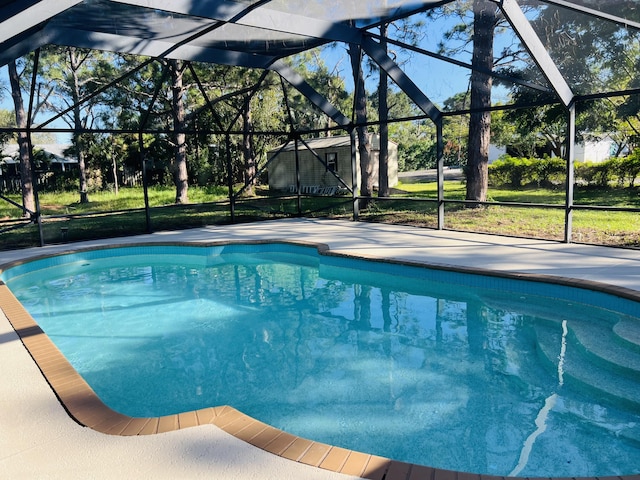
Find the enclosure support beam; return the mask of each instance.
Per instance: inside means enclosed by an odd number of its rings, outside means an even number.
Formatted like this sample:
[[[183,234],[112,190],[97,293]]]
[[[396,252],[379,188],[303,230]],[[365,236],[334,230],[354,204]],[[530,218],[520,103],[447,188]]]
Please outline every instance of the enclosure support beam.
[[[9,40],[2,45],[2,49],[0,49],[0,66],[5,66],[13,60],[27,55],[31,52],[46,45],[51,44],[56,34],[42,30],[40,30],[23,39],[20,36]]]
[[[319,93],[305,81],[303,77],[296,72],[282,61],[278,60],[272,64],[269,68],[277,73],[290,84],[294,87],[317,107],[339,125],[345,127],[350,124],[350,120],[341,112],[325,97]]]
[[[230,209],[231,223],[235,223],[235,196],[233,190],[233,170],[232,163],[231,146],[232,148],[230,134],[226,132],[225,137],[226,160],[227,162],[227,180],[229,197],[230,205]]]
[[[444,228],[445,203],[444,198],[444,158],[443,135],[443,122],[441,117],[437,122],[435,122],[436,129],[437,165],[437,229],[442,231]]]
[[[564,105],[568,107],[574,101],[574,95],[570,87],[552,59],[548,52],[519,5],[516,0],[492,0],[498,3],[504,15],[527,50]]]
[[[143,190],[145,210],[146,229],[147,233],[152,233],[150,210],[148,191],[147,161],[146,155],[145,153],[143,135],[141,131],[138,134],[138,138],[140,157],[142,170]]]
[[[566,172],[566,191],[565,214],[565,228],[564,243],[571,243],[572,239],[573,206],[574,200],[574,158],[575,146],[576,124],[576,113],[575,102],[568,107],[567,118],[566,158],[567,171]]]
[[[302,213],[301,196],[301,181],[300,168],[299,145],[299,140],[297,135],[294,140],[295,167],[296,183],[297,207],[297,213],[300,217]]]
[[[0,17],[2,17],[2,21],[0,21],[0,43],[3,43],[12,38],[18,36],[22,33],[46,21],[72,7],[82,2],[82,0],[42,0],[29,7],[23,8],[15,14],[11,14],[10,10],[14,10],[14,4],[18,2],[8,2],[9,5],[0,9]]]
[[[441,117],[442,113],[421,90],[387,54],[380,44],[374,41],[371,37],[364,36],[361,45],[363,50],[370,56],[404,92],[431,120],[436,121]]]
[[[358,173],[358,163],[356,139],[356,131],[353,127],[350,131],[351,155],[352,185],[353,213],[353,220],[358,222],[359,216],[359,201],[358,194],[359,196]]]
[[[596,18],[604,19],[610,21],[628,28],[640,29],[640,22],[634,21],[628,18],[621,17],[604,12],[568,1],[564,0],[543,0],[544,3],[559,6],[565,8],[584,14],[592,16]]]

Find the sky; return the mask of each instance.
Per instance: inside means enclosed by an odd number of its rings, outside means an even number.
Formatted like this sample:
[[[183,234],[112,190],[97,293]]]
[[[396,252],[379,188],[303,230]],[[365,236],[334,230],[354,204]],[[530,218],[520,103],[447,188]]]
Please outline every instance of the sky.
[[[394,46],[389,46],[390,56],[397,56],[398,61],[407,75],[418,85],[429,99],[437,105],[442,105],[445,100],[458,93],[467,91],[469,84],[469,71],[451,64],[414,53],[407,61],[406,52],[394,52]],[[453,19],[441,21],[426,24],[424,28],[424,37],[420,43],[420,47],[433,52],[437,51],[444,32],[452,27],[459,20]],[[336,67],[345,80],[348,89],[352,90],[353,81],[348,56],[344,45],[338,45],[325,54],[325,60],[330,69]],[[13,110],[13,103],[11,99],[7,74],[7,67],[0,67],[0,87],[4,87],[0,105],[2,109]],[[506,95],[506,91],[494,88],[494,101]],[[371,80],[367,87],[371,92],[376,88],[377,76],[371,76]],[[457,59],[470,63],[470,54],[463,54]],[[66,124],[59,123],[54,126],[66,128]]]
[[[408,75],[423,91],[432,102],[440,105],[448,98],[457,93],[466,91],[468,87],[468,73],[459,71],[459,68],[455,68],[442,62],[437,61],[438,65],[422,65],[415,60],[403,68]],[[337,64],[348,86],[347,88],[352,89],[352,83],[349,61],[343,46],[339,46],[334,50],[339,50],[328,57],[327,62]],[[7,110],[13,110],[14,108],[9,89],[7,67],[0,67],[0,84],[3,90],[2,98],[0,102],[0,108]],[[55,126],[66,128],[67,124],[59,123]],[[373,90],[376,86],[370,83],[367,88]]]
[[[13,110],[13,104],[11,100],[9,89],[9,82],[8,78],[7,67],[0,67],[0,108]]]

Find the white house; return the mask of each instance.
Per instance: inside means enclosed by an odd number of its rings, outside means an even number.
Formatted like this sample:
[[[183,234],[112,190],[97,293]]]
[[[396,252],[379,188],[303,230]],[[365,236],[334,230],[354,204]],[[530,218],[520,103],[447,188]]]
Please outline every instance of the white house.
[[[610,136],[606,136],[597,140],[589,140],[575,145],[574,160],[577,162],[589,162],[600,163],[610,158],[614,152],[615,144],[614,140]]]
[[[62,171],[64,171],[71,166],[78,164],[78,160],[74,157],[64,154],[64,152],[72,146],[68,144],[44,144],[33,146],[34,150],[41,150],[46,153],[52,166],[59,166]],[[4,144],[0,149],[0,165],[15,166],[16,169],[19,162],[19,147],[17,143]],[[3,173],[0,168],[0,175]]]
[[[615,142],[608,134],[600,139],[589,140],[575,144],[574,157],[574,162],[588,162],[599,163],[608,159],[614,154]],[[499,159],[503,155],[507,154],[507,147],[498,146],[491,144],[489,152],[489,162],[490,164]]]

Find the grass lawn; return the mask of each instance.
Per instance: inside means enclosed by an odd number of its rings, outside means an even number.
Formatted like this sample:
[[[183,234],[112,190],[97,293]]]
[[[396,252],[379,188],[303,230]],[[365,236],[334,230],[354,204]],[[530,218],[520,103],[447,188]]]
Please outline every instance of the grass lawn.
[[[80,204],[76,192],[41,193],[40,200],[43,217],[42,227],[45,243],[82,240],[145,233],[147,228],[143,191],[139,188],[122,188],[118,194],[108,191],[89,194],[90,203]],[[564,191],[540,188],[515,190],[489,187],[489,200],[499,202],[535,203],[559,207],[555,208],[492,205],[475,208],[450,202],[445,205],[445,225],[447,229],[556,240],[564,240]],[[189,188],[189,205],[174,205],[175,190],[170,187],[149,189],[150,218],[153,231],[190,228],[211,224],[229,223],[231,219],[226,187]],[[393,191],[392,200],[375,199],[359,213],[361,220],[437,228],[436,182],[399,184]],[[640,248],[640,214],[631,212],[607,212],[575,209],[573,215],[572,241],[586,243]],[[235,202],[235,221],[248,221],[297,215],[297,199],[271,196],[266,189],[258,189],[255,197],[244,197]],[[579,205],[593,205],[640,208],[640,188],[581,189],[576,187],[574,204]],[[350,197],[302,197],[301,202],[303,215],[336,218],[352,218]],[[36,225],[0,233],[0,248],[17,248],[39,244],[39,233]],[[0,230],[20,220],[21,210],[0,200]],[[459,181],[445,181],[445,200],[462,200],[465,196],[465,185]],[[10,197],[20,204],[20,196]]]
[[[564,211],[565,191],[539,188],[515,190],[490,187],[488,196],[490,201],[503,202],[533,203],[558,206],[559,208],[528,207],[491,205],[473,209],[459,204],[447,204],[445,210],[445,228],[456,230],[555,240],[563,241],[564,237]],[[640,213],[584,210],[576,209],[573,214],[572,242],[640,248]],[[428,226],[433,228],[437,226],[436,203],[424,204],[393,199],[393,201],[375,201],[368,210],[361,214],[362,219],[390,223]],[[575,188],[574,204],[640,208],[640,188]],[[412,183],[398,185],[394,192],[394,198],[412,198],[437,199],[437,186],[435,182],[418,184]],[[466,192],[466,186],[461,181],[446,181],[444,189],[445,200],[464,200]]]

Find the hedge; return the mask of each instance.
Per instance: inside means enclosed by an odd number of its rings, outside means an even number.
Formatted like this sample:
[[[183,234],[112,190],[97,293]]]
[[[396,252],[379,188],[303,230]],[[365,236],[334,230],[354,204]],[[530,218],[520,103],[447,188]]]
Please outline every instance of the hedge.
[[[504,156],[489,165],[489,182],[495,186],[508,186],[514,188],[527,186],[550,187],[564,184],[566,180],[566,163],[564,159],[556,158],[529,158]],[[640,149],[625,158],[611,158],[603,162],[596,163],[590,162],[576,162],[574,171],[575,183],[579,185],[605,187],[615,185],[621,187],[628,186],[633,188],[640,173]]]

